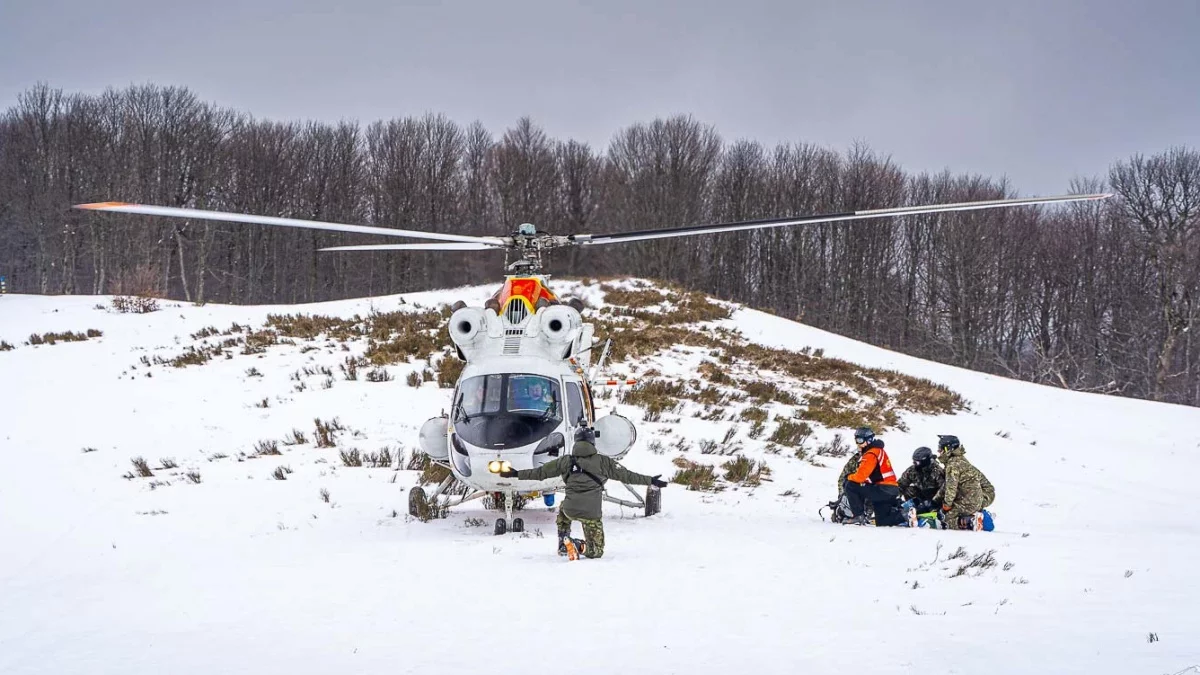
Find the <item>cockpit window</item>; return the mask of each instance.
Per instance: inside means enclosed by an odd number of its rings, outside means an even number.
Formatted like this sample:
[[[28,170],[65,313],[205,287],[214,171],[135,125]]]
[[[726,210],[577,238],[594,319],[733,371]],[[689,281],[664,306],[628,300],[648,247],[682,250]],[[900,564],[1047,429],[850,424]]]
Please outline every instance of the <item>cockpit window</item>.
[[[544,438],[558,427],[563,418],[563,398],[560,384],[557,379],[531,374],[493,374],[468,378],[461,382],[454,402],[453,417],[456,432],[467,442],[477,446],[500,449],[524,446]]]

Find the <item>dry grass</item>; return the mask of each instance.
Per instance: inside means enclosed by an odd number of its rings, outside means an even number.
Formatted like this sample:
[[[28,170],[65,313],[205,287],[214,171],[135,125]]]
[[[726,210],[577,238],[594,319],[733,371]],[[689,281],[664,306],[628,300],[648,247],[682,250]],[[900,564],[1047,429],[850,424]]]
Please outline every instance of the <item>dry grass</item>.
[[[742,484],[748,486],[757,486],[770,475],[771,471],[765,462],[752,460],[743,456],[739,456],[722,464],[722,468],[725,472],[724,479],[730,482]]]
[[[199,484],[201,481],[201,474],[197,471],[193,470],[188,472],[184,474],[187,480],[194,484]]]
[[[161,468],[165,470],[169,470],[178,468],[178,463],[172,458],[160,458],[160,462]]]
[[[149,466],[147,461],[142,457],[138,457],[131,459],[131,461],[138,476],[143,477],[151,477],[154,475]]]
[[[0,340],[0,351],[10,351],[16,348],[13,345],[5,341]]]
[[[388,371],[380,366],[367,372],[365,377],[366,381],[375,383],[380,382],[388,382],[394,379]]]
[[[287,446],[303,445],[309,441],[306,436],[300,429],[293,429],[289,435],[284,439],[283,444]]]
[[[679,469],[672,478],[672,482],[686,486],[687,490],[698,491],[717,491],[721,489],[717,482],[717,478],[713,465],[695,463],[681,457],[672,460]]]
[[[813,432],[811,426],[805,423],[787,419],[780,419],[777,428],[768,439],[769,442],[792,448],[802,448]]]
[[[413,387],[419,387],[422,383],[422,377],[420,373],[414,371],[410,372],[406,378],[406,385]]]
[[[60,342],[76,342],[85,341],[90,338],[97,338],[103,335],[101,331],[94,329],[89,329],[81,333],[68,331],[61,333],[50,332],[42,334],[32,334],[26,343],[31,346],[43,345],[54,345]]]
[[[321,448],[331,448],[336,446],[336,433],[346,430],[336,417],[327,423],[318,418],[314,420],[315,426],[315,431],[316,447]]]
[[[363,466],[363,458],[359,450],[353,448],[349,450],[343,450],[339,453],[344,466],[349,467],[359,467]]]
[[[447,354],[436,363],[436,379],[437,383],[440,388],[453,388],[465,367],[466,362],[453,355]]]
[[[819,456],[825,456],[837,458],[844,458],[850,453],[851,447],[847,443],[843,441],[841,434],[837,432],[829,442],[822,444],[817,447],[816,454]]]
[[[273,478],[277,480],[287,480],[287,475],[288,475],[294,472],[290,467],[286,466],[278,466],[272,474]]]
[[[282,454],[278,448],[278,443],[276,440],[261,440],[256,443],[255,448],[254,456],[277,456]]]
[[[140,314],[153,312],[159,309],[158,300],[153,297],[138,295],[121,295],[113,298],[111,304],[114,310],[121,313],[131,313]]]

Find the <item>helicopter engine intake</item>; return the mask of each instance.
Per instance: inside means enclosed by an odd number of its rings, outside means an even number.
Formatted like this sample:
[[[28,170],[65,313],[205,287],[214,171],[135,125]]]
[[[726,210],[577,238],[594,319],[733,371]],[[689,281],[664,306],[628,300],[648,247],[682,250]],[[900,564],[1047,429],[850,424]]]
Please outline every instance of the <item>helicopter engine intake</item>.
[[[582,318],[576,309],[567,305],[554,305],[538,311],[537,315],[540,319],[539,328],[542,337],[547,343],[555,345],[564,344],[574,340],[582,323]]]
[[[475,346],[481,339],[487,335],[487,315],[483,309],[476,307],[464,307],[457,310],[451,315],[448,327],[448,331],[455,344],[465,349]]]

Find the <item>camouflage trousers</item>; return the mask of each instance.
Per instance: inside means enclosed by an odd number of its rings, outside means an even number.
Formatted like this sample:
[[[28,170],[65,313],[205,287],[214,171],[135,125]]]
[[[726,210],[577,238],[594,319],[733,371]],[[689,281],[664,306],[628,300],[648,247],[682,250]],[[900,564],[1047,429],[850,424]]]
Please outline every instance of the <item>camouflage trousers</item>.
[[[959,493],[950,508],[945,514],[945,527],[952,530],[959,529],[959,518],[975,514],[985,507],[985,495],[979,491],[969,491],[965,493]]]
[[[560,510],[556,518],[558,537],[560,548],[562,538],[571,534],[572,521],[577,521],[582,525],[585,543],[584,557],[591,558],[599,558],[603,556],[605,543],[604,532],[602,521],[598,519],[572,518]]]

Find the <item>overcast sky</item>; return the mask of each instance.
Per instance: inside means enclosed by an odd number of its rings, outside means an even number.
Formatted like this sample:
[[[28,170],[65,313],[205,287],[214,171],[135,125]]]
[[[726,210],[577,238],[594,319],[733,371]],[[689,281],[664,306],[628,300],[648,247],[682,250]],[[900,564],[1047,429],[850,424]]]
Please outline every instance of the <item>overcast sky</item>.
[[[1009,179],[1023,195],[1065,192],[1072,177],[1102,175],[1113,160],[1182,144],[1200,147],[1200,0],[880,1],[681,2],[623,1],[531,3],[514,0],[444,3],[395,0],[154,0],[1,0],[0,5],[0,109],[39,80],[72,92],[147,82],[187,86],[207,100],[272,119],[370,120],[435,111],[464,123],[478,119],[498,134],[520,116],[529,114],[553,136],[577,138],[602,149],[623,125],[684,112],[715,126],[726,140],[806,141],[841,150],[860,139],[909,170],[976,172]]]

